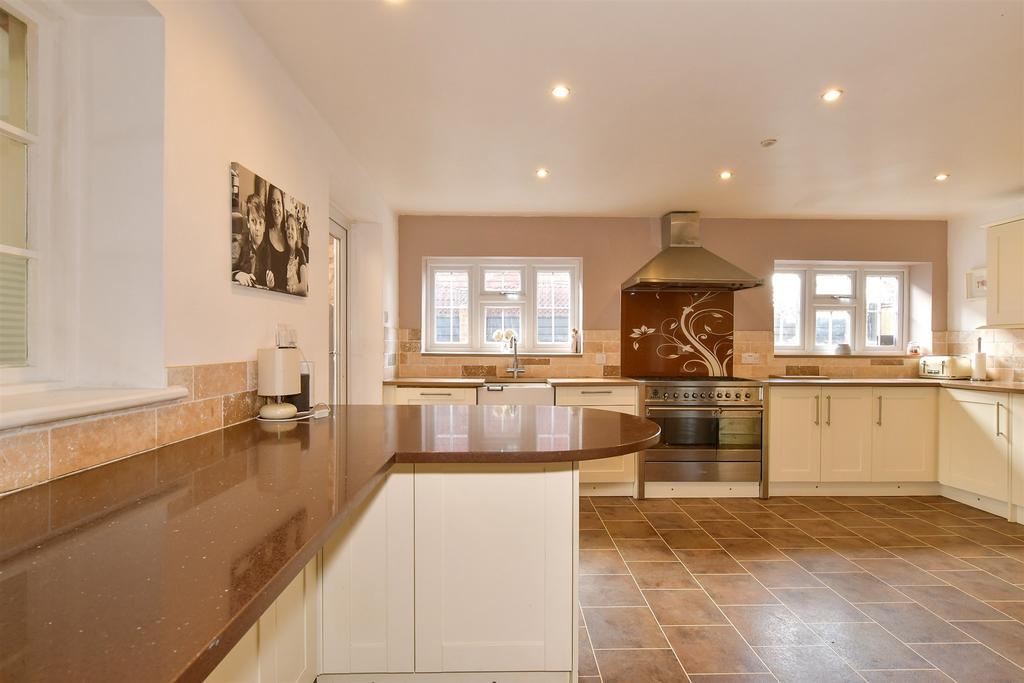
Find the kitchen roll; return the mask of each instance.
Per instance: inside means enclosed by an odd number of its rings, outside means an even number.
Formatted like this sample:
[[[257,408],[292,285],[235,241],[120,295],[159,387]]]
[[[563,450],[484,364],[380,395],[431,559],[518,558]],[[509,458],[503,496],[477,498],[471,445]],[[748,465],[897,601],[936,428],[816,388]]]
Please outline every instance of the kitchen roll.
[[[987,379],[986,359],[986,354],[983,352],[977,352],[972,355],[972,380],[983,380]]]

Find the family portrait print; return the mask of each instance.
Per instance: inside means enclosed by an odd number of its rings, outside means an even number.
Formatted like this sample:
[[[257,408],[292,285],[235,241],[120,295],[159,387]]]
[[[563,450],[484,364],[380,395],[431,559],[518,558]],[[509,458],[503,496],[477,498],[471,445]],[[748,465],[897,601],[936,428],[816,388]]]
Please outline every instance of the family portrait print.
[[[232,186],[231,281],[237,286],[270,290],[292,295],[305,297],[308,293],[309,232],[307,206],[282,189],[234,161],[230,169]]]

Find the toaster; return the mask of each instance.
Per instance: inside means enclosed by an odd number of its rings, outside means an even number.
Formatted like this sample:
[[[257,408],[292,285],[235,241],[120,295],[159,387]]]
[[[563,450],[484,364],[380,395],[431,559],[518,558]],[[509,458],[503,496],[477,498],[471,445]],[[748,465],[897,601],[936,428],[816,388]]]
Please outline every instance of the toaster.
[[[972,370],[970,358],[966,356],[926,356],[921,358],[919,365],[919,377],[942,379],[969,379],[972,374]]]

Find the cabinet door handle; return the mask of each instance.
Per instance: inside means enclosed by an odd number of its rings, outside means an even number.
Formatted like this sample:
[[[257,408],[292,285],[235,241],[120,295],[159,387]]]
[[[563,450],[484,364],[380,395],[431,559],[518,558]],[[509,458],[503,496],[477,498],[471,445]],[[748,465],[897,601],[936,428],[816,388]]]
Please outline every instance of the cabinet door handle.
[[[598,394],[613,394],[612,390],[581,390],[581,394],[587,395]]]
[[[826,419],[825,424],[830,427],[831,424],[831,396],[826,394]]]
[[[1001,409],[1002,405],[1000,401],[995,404],[995,414],[996,418],[995,425],[995,436],[1007,436],[1001,432]]]
[[[419,396],[450,396],[453,395],[449,392],[420,392]]]
[[[815,410],[814,425],[820,425],[820,416],[821,412],[820,401],[820,395],[815,395]]]
[[[882,395],[877,397],[878,405],[878,416],[876,424],[879,426],[882,426],[882,403],[883,399]]]

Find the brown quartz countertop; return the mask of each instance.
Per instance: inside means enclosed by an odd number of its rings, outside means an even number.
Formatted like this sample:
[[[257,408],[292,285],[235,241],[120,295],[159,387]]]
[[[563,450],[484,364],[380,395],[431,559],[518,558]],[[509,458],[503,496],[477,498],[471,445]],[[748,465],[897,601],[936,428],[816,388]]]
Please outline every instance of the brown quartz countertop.
[[[949,380],[922,378],[880,378],[876,379],[864,378],[851,379],[847,378],[822,378],[812,377],[806,378],[789,377],[764,380],[769,386],[803,386],[820,385],[843,386],[901,386],[905,387],[924,386],[929,386],[998,392],[1017,393],[1024,393],[1024,382],[954,380]]]
[[[404,387],[455,387],[476,388],[484,385],[485,380],[482,376],[477,378],[399,378],[383,381],[384,385]],[[538,382],[542,382],[545,380],[539,379]]]
[[[643,383],[636,380],[628,378],[551,378],[546,380],[548,384],[554,387],[595,386],[638,386]]]
[[[202,681],[396,463],[520,463],[583,460],[638,451],[657,443],[660,432],[656,424],[638,417],[586,408],[543,406],[340,406],[328,419],[297,423],[247,422],[0,497],[0,679],[22,683],[44,681]]]
[[[522,383],[526,381],[538,383],[546,383],[554,387],[589,386],[597,385],[612,386],[636,386],[641,383],[634,379],[613,377],[607,378],[538,378],[526,380],[525,379],[499,378],[494,379],[480,377],[482,378],[398,378],[384,381],[385,385],[404,387],[460,387],[473,388],[483,386],[488,379],[492,382],[499,382],[504,381]]]

